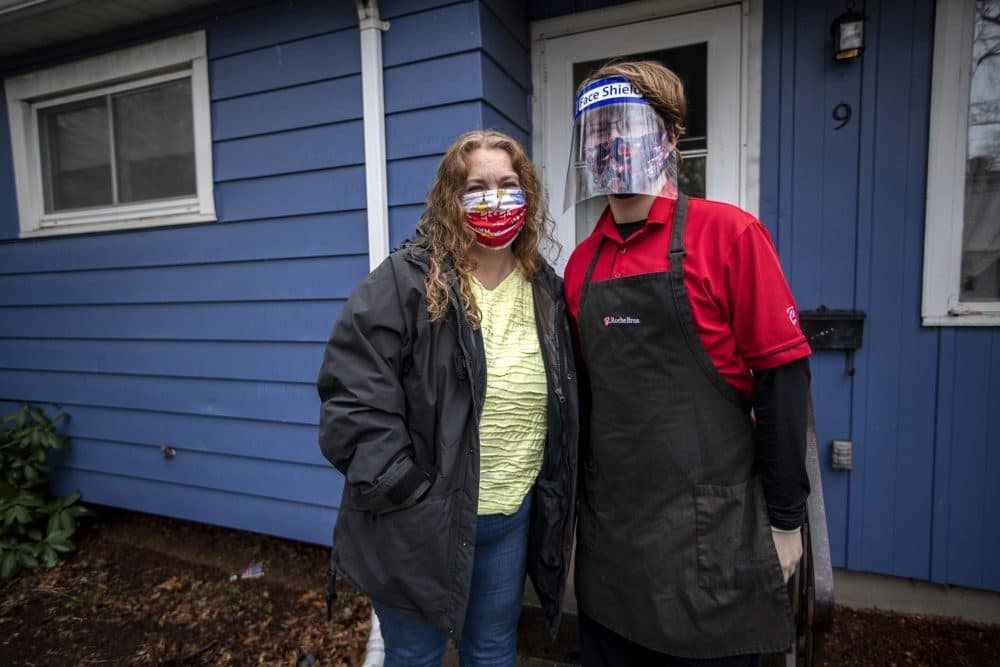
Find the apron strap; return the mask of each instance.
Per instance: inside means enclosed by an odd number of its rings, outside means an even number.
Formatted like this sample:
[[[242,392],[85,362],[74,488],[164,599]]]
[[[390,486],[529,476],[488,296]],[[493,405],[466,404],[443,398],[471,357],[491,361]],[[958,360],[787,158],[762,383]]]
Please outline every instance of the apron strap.
[[[668,250],[669,272],[673,280],[683,280],[682,259],[686,253],[683,242],[683,236],[686,223],[686,214],[688,202],[688,197],[682,193],[678,193],[672,221],[672,231],[670,245]],[[589,285],[591,283],[592,273],[601,252],[605,238],[602,236],[586,270],[581,287],[581,293],[578,308],[582,308],[584,302],[586,298]]]
[[[686,253],[684,248],[683,237],[686,224],[686,215],[688,203],[688,197],[682,193],[678,193],[678,199],[676,200],[672,222],[672,229],[670,245],[668,250],[669,268],[672,280],[683,280],[683,258]]]
[[[592,257],[584,276],[583,285],[585,287],[590,283],[593,270],[602,248],[605,240],[603,236],[600,239],[596,250]]]
[[[684,286],[683,267],[683,259],[686,253],[683,242],[683,236],[686,225],[686,215],[688,204],[688,197],[679,193],[674,212],[670,248],[668,252],[670,267],[670,280],[671,290],[676,310],[680,316],[683,332],[689,348],[693,356],[711,382],[729,401],[745,410],[749,410],[749,401],[722,377],[701,341],[695,325],[693,316]]]
[[[599,242],[596,250],[589,264],[584,277],[581,288],[581,292],[578,304],[578,313],[581,311],[586,300],[593,270],[604,243],[604,237],[602,236]]]

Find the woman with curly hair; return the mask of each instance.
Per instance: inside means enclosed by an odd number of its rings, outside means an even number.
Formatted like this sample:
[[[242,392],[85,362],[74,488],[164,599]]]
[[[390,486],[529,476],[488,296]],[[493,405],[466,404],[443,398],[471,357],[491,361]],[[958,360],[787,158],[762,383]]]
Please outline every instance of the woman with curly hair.
[[[323,453],[346,478],[334,535],[332,569],[372,599],[385,643],[386,665],[440,665],[449,639],[457,645],[463,665],[516,665],[516,632],[526,572],[532,580],[552,633],[558,625],[571,549],[576,471],[577,394],[570,334],[561,280],[541,255],[539,243],[551,239],[538,179],[527,155],[515,140],[497,131],[473,131],[458,137],[441,161],[414,239],[401,245],[357,287],[344,308],[327,345],[318,383],[321,401],[320,444]]]

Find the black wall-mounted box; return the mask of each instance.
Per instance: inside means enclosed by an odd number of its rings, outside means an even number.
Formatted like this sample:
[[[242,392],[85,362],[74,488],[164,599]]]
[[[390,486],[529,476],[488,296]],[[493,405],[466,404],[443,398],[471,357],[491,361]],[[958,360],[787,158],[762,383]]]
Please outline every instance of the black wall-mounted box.
[[[843,350],[852,351],[861,347],[863,335],[863,325],[866,315],[865,311],[853,310],[840,310],[828,309],[821,306],[818,310],[799,311],[800,324],[810,346],[814,350]]]

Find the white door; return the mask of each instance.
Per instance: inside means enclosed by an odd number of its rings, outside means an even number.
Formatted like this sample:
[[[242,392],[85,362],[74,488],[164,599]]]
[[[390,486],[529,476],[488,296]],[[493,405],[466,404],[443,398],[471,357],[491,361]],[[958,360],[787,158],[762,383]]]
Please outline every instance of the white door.
[[[556,237],[564,249],[555,265],[561,272],[574,246],[589,233],[605,203],[603,197],[563,210],[565,184],[570,147],[573,101],[576,87],[588,74],[611,58],[654,58],[669,66],[684,80],[688,101],[687,131],[680,144],[683,161],[679,187],[689,195],[729,202],[752,210],[745,196],[744,152],[740,147],[744,136],[745,108],[744,78],[741,74],[741,38],[742,12],[739,4],[720,8],[582,31],[562,36],[544,37],[558,19],[547,20],[548,28],[535,25],[534,59],[535,121],[533,151],[556,223]],[[609,23],[616,22],[615,9],[601,10]],[[618,21],[630,20],[624,11]]]

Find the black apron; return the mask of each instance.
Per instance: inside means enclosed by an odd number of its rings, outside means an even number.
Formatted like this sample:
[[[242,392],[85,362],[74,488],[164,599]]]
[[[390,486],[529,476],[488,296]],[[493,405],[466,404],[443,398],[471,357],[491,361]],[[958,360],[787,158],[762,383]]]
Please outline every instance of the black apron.
[[[674,656],[701,658],[786,650],[793,638],[791,610],[771,534],[762,487],[754,467],[753,431],[749,403],[719,374],[698,337],[684,286],[682,269],[687,200],[682,194],[675,205],[669,253],[669,271],[590,283],[600,244],[584,276],[579,309],[579,333],[592,393],[589,443],[584,449],[575,587],[580,607],[588,616],[634,643]]]

